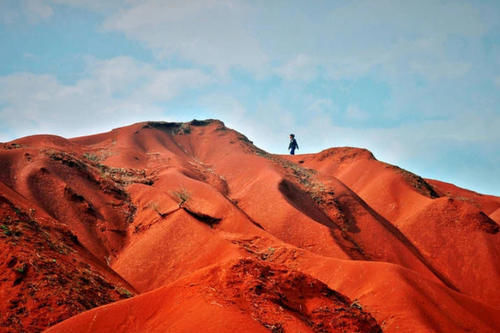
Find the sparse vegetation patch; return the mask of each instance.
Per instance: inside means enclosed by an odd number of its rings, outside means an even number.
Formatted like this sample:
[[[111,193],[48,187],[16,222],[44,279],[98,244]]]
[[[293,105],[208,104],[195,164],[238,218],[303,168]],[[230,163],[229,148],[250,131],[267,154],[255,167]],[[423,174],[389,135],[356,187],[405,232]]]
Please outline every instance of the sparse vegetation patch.
[[[171,192],[174,197],[178,201],[179,205],[179,207],[181,207],[191,198],[191,194],[188,190],[183,187],[183,188],[180,189],[176,191],[173,191]]]

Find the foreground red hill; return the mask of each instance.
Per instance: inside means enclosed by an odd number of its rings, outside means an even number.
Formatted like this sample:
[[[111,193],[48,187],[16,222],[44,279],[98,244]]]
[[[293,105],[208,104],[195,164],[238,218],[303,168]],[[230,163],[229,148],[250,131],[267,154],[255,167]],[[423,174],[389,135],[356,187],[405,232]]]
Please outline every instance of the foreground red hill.
[[[51,326],[49,332],[190,332],[196,329],[212,332],[253,331],[294,332],[494,332],[500,329],[500,274],[499,197],[481,195],[435,180],[428,180],[378,160],[368,151],[355,148],[334,148],[315,154],[290,156],[272,155],[254,146],[245,136],[225,127],[221,121],[208,120],[185,123],[143,122],[98,135],[69,139],[53,136],[32,136],[2,144],[0,152],[0,200],[2,268],[0,324],[5,331],[40,331]]]

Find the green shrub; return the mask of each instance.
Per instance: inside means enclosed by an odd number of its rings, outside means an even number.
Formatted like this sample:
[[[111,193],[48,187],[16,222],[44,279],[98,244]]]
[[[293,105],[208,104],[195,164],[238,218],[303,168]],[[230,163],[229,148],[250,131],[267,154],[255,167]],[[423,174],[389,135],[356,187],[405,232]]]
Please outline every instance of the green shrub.
[[[116,290],[122,297],[129,298],[133,296],[133,295],[130,291],[125,288],[119,287],[121,288],[117,288]]]
[[[0,230],[1,228],[5,236],[10,236],[12,235],[12,231],[9,228],[9,227],[3,224],[0,226]]]

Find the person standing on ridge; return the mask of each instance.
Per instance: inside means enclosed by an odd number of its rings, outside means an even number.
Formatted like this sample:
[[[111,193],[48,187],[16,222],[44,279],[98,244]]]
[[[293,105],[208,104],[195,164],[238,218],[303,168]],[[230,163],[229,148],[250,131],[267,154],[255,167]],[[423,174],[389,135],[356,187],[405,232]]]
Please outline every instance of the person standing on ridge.
[[[290,143],[288,149],[290,150],[290,154],[293,155],[295,154],[295,149],[299,149],[299,147],[297,141],[295,140],[295,136],[294,134],[290,134]]]

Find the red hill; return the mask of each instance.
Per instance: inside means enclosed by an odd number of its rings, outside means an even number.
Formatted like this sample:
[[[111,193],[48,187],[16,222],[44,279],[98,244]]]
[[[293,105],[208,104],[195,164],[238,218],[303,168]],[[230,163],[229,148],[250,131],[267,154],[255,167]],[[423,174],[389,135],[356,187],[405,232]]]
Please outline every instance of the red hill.
[[[254,146],[244,135],[227,128],[217,119],[184,123],[144,122],[92,136],[69,139],[45,135],[26,137],[0,146],[0,249],[2,256],[0,324],[4,331],[55,332],[191,332],[198,329],[208,332],[438,332],[497,332],[500,328],[500,238],[499,234],[500,198],[482,195],[434,180],[425,179],[397,167],[379,161],[367,150],[352,148],[332,148],[316,154],[288,156],[270,154]]]

